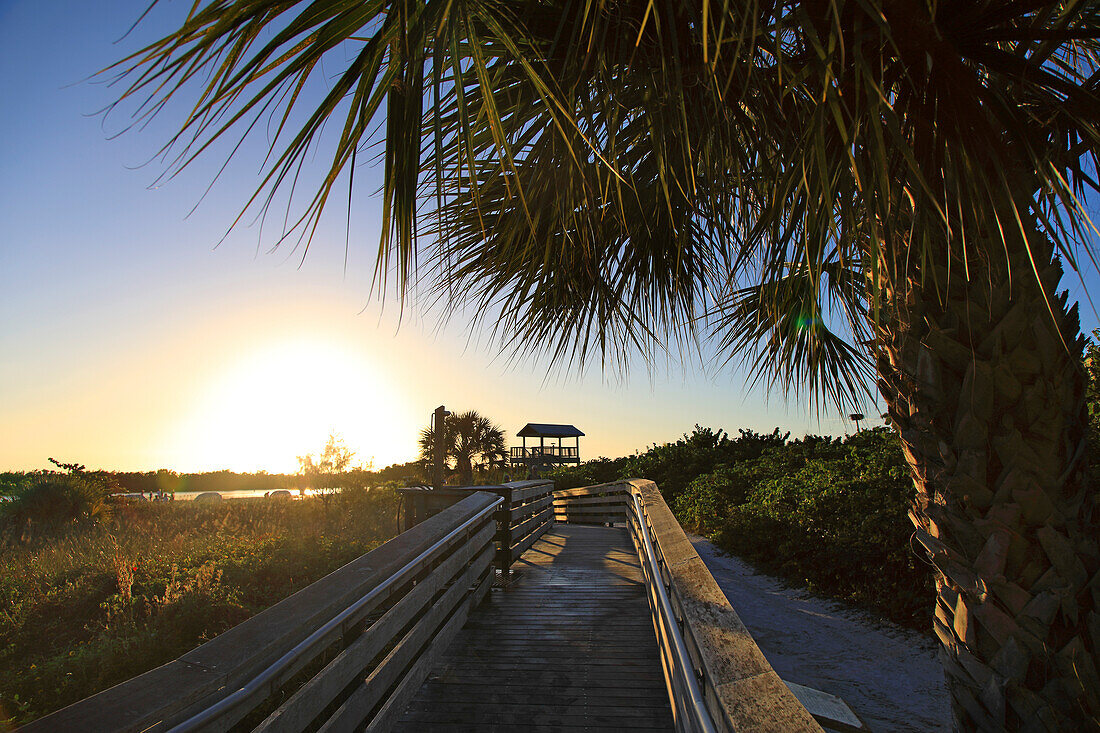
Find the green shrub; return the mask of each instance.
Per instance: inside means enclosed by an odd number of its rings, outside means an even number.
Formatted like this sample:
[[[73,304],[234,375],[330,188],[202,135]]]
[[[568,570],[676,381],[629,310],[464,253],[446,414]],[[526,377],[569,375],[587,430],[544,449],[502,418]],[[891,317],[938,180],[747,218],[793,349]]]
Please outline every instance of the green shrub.
[[[697,532],[709,533],[719,528],[723,520],[729,513],[731,508],[744,502],[747,492],[752,485],[752,471],[746,467],[736,466],[720,466],[712,472],[694,478],[673,504],[673,509],[680,522]]]
[[[844,439],[812,435],[793,441],[777,430],[764,434],[742,429],[734,440],[723,431],[697,426],[694,432],[673,443],[655,447],[619,463],[620,476],[654,479],[683,526],[707,535],[721,548],[746,558],[761,568],[820,593],[862,605],[893,620],[926,631],[930,628],[934,598],[931,569],[909,547],[913,529],[907,515],[913,489],[896,434],[886,427],[864,430]]]
[[[556,489],[568,489],[599,484],[608,483],[624,477],[623,468],[628,459],[622,458],[613,460],[605,457],[601,457],[575,466],[563,466],[547,472],[546,477],[554,480]]]
[[[732,465],[755,460],[767,453],[786,446],[789,435],[776,430],[769,434],[760,434],[750,430],[740,430],[739,439],[731,440],[726,432],[696,425],[694,431],[676,442],[652,447],[644,453],[629,457],[620,468],[620,477],[646,478],[656,482],[666,500],[673,505],[690,482],[699,476],[712,472],[720,465]]]
[[[102,484],[79,473],[63,474],[44,472],[30,475],[19,485],[14,487],[11,500],[0,504],[0,515],[10,525],[23,525],[28,521],[48,525],[54,525],[104,515],[106,490]]]

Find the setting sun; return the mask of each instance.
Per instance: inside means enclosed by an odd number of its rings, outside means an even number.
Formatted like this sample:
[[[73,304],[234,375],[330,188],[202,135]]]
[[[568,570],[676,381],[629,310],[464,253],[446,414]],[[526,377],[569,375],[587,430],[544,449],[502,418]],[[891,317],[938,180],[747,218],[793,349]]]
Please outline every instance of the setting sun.
[[[191,413],[179,425],[172,439],[174,451],[184,464],[244,471],[294,472],[297,468],[296,456],[319,451],[330,433],[338,433],[356,454],[353,463],[384,465],[392,461],[411,459],[408,448],[415,443],[417,425],[404,394],[372,362],[370,355],[320,339],[302,338],[261,347],[243,357],[207,386]]]

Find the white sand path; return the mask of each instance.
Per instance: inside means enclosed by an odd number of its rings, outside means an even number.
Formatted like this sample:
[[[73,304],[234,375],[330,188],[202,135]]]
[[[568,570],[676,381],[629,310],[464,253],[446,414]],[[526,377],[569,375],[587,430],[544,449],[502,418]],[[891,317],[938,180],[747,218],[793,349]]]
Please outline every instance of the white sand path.
[[[949,701],[941,665],[937,658],[937,641],[927,636],[889,623],[865,612],[787,586],[783,581],[755,572],[748,563],[723,553],[704,538],[689,534],[692,543],[773,667],[784,680],[808,686],[841,697],[874,733],[890,733],[894,731],[951,731]]]

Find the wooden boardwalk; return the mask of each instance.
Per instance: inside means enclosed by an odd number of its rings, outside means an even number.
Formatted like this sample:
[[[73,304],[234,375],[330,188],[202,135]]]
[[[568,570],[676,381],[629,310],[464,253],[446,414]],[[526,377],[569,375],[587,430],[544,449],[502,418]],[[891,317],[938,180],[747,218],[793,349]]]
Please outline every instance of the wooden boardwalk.
[[[672,730],[672,718],[638,559],[627,529],[556,524],[513,565],[514,580],[505,588],[493,588],[486,602],[476,609],[404,713],[395,730],[406,733],[476,731],[579,731]]]

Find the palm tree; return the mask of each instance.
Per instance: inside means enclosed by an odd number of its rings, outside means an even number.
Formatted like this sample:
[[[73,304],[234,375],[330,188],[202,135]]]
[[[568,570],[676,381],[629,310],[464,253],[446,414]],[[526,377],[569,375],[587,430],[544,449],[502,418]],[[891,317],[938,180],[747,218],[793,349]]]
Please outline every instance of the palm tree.
[[[498,0],[276,3],[270,0],[217,0],[193,11],[180,30],[120,64],[140,120],[202,85],[175,142],[179,166],[221,135],[269,116],[273,148],[267,175],[250,204],[266,205],[273,190],[294,183],[311,146],[330,144],[331,169],[286,234],[309,234],[343,172],[350,176],[384,101],[384,225],[377,272],[396,276],[396,287],[453,305],[471,304],[509,347],[544,352],[564,363],[596,357],[614,369],[634,349],[647,354],[713,334],[729,356],[746,359],[766,382],[816,404],[858,413],[869,384],[877,385],[901,438],[914,479],[916,536],[939,569],[936,622],[959,728],[1083,727],[1099,720],[1100,586],[1095,497],[1085,474],[1084,382],[1077,311],[1057,291],[1064,263],[1075,269],[1090,227],[1081,198],[1099,187],[1094,176],[1100,144],[1100,7],[1096,3],[833,0],[661,3]],[[307,82],[322,61],[337,72],[319,102]],[[308,99],[304,124],[290,133],[289,120]],[[327,121],[340,129],[330,141],[321,130]]]
[[[502,463],[508,455],[503,430],[475,410],[445,416],[442,438],[445,458],[453,460],[453,465],[464,485],[472,483],[475,463],[480,462],[489,467]],[[422,460],[429,466],[433,460],[436,441],[436,434],[433,426],[422,429],[419,442]]]

